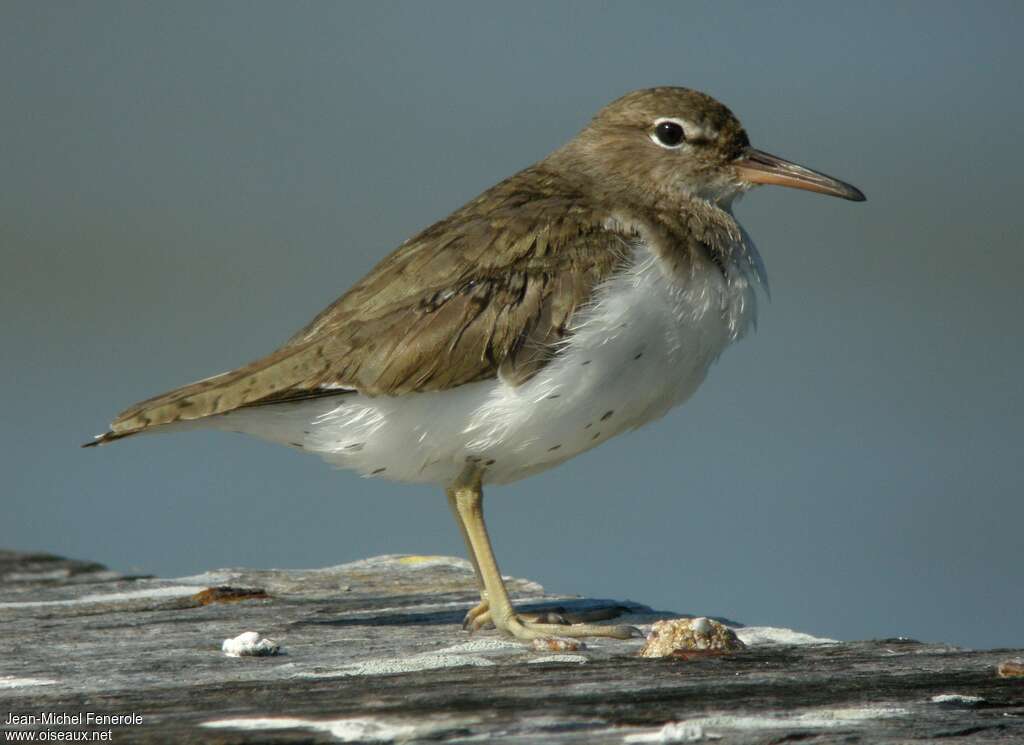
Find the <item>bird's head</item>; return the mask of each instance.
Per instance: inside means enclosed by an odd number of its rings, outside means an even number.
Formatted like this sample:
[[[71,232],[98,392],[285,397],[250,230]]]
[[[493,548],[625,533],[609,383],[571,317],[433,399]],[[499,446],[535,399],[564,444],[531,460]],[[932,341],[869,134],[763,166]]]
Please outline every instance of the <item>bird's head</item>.
[[[624,192],[634,196],[645,195],[654,202],[680,195],[694,196],[727,206],[736,195],[758,184],[773,184],[808,190],[855,201],[864,201],[864,195],[853,186],[828,176],[753,148],[743,127],[729,109],[711,97],[697,91],[678,87],[659,87],[629,93],[600,110],[587,127],[553,157],[565,160],[562,167],[575,168],[592,176],[608,190]]]

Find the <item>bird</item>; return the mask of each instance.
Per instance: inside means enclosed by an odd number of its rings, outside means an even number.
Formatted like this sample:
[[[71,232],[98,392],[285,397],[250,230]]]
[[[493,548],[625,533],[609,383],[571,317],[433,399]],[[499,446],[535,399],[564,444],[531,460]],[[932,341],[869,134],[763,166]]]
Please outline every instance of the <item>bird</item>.
[[[757,249],[732,212],[735,199],[757,185],[774,184],[857,201],[866,199],[855,186],[752,147],[745,129],[726,105],[694,89],[666,86],[632,91],[602,108],[577,135],[543,159],[504,180],[407,240],[277,350],[247,365],[164,393],[129,407],[86,446],[105,444],[141,433],[202,428],[239,432],[306,451],[367,477],[436,485],[444,490],[473,566],[481,600],[465,614],[465,629],[492,627],[521,641],[557,637],[632,637],[632,626],[567,621],[518,613],[510,602],[483,518],[483,486],[513,482],[549,469],[658,418],[691,397],[721,353],[753,327],[759,287],[766,287],[765,269]]]

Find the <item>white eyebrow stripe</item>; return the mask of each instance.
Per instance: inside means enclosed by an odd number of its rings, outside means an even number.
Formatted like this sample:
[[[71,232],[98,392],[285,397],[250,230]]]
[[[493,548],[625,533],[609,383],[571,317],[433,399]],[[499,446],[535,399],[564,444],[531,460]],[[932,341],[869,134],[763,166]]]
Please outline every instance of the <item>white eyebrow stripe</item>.
[[[655,127],[664,122],[671,122],[680,125],[684,131],[684,135],[687,140],[711,140],[715,139],[717,133],[700,126],[690,121],[676,117],[658,117],[654,123]]]

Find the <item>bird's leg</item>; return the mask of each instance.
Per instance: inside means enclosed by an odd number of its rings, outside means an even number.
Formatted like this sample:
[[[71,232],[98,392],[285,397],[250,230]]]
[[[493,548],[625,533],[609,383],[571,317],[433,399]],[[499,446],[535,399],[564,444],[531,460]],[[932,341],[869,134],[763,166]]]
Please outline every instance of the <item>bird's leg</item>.
[[[465,615],[463,621],[463,629],[473,631],[486,627],[490,622],[489,606],[486,589],[468,532],[457,507],[454,489],[450,488],[446,490],[449,505],[464,540],[474,572],[481,599],[479,603],[471,608]]]
[[[487,603],[491,622],[501,631],[523,640],[556,637],[585,637],[592,636],[622,638],[629,638],[639,633],[631,626],[607,626],[592,624],[579,624],[565,625],[524,621],[513,609],[493,553],[483,516],[481,478],[480,471],[474,467],[466,470],[455,484],[448,490],[449,496],[466,537],[470,553],[484,589],[482,601]]]

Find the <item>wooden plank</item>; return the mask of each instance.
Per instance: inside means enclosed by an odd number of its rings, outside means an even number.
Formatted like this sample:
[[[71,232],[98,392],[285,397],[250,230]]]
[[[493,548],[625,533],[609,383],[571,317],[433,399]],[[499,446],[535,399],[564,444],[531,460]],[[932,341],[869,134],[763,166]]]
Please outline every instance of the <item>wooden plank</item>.
[[[892,742],[968,738],[973,742],[1024,742],[1024,679],[998,677],[997,664],[1022,654],[1021,650],[974,651],[901,639],[835,643],[777,643],[811,640],[783,632],[736,626],[750,645],[746,652],[696,659],[642,659],[637,654],[642,641],[594,640],[581,652],[552,655],[484,631],[470,636],[459,627],[463,613],[476,600],[471,569],[465,561],[443,557],[383,557],[314,571],[223,569],[192,578],[123,577],[96,564],[40,554],[0,553],[0,730],[29,732],[108,731],[113,742],[189,742],[248,743],[400,741],[468,742],[487,737],[503,742],[632,743],[723,738],[722,742],[757,743],[793,740]],[[623,606],[627,613],[615,621],[642,626],[670,616],[629,602],[547,596],[536,583],[512,579],[509,590],[526,605],[575,612]],[[283,655],[233,658],[221,652],[222,640],[253,630],[282,644]],[[141,716],[141,724],[45,724],[45,716],[91,714]]]

